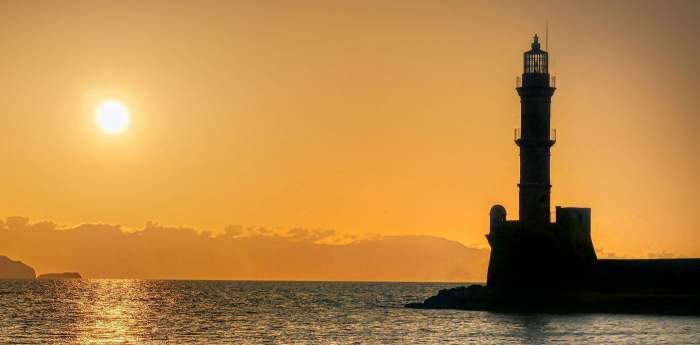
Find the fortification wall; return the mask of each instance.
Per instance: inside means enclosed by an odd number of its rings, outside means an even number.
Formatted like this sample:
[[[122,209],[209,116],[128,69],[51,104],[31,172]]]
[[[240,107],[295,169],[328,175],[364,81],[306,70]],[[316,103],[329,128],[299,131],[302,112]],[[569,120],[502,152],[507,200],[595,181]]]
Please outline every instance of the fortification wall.
[[[598,260],[589,278],[593,290],[604,292],[659,294],[677,294],[681,293],[696,294],[700,291],[700,258],[690,259],[607,259]]]

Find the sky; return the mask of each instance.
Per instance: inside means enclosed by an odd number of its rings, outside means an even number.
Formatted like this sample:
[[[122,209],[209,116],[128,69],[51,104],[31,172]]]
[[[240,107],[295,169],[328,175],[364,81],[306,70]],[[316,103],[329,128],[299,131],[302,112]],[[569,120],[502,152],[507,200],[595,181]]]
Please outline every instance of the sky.
[[[552,100],[552,124],[559,138],[552,150],[552,206],[592,207],[592,237],[598,252],[627,257],[647,257],[654,253],[700,257],[700,138],[700,101],[696,89],[700,76],[700,3],[693,1],[399,1],[202,1],[4,1],[0,3],[0,191],[0,218],[21,216],[70,228],[84,224],[108,224],[128,232],[142,230],[149,222],[222,234],[233,225],[285,231],[296,228],[332,230],[340,243],[381,236],[434,236],[458,242],[470,248],[487,248],[488,210],[496,203],[506,206],[509,220],[517,217],[518,154],[512,131],[519,126],[519,100],[514,88],[533,34],[549,32],[550,72],[557,77],[557,90]],[[130,109],[130,127],[120,135],[107,135],[96,127],[95,108],[105,99],[119,99]]]

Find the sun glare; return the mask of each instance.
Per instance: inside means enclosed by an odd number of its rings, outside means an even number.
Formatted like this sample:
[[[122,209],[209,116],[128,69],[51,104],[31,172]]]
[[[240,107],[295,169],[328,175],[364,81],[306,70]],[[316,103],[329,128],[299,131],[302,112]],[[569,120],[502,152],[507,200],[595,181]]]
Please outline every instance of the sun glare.
[[[123,132],[128,127],[129,121],[129,112],[126,106],[122,102],[115,100],[107,100],[102,102],[101,102],[97,108],[96,115],[96,120],[99,127],[104,133],[115,135]]]

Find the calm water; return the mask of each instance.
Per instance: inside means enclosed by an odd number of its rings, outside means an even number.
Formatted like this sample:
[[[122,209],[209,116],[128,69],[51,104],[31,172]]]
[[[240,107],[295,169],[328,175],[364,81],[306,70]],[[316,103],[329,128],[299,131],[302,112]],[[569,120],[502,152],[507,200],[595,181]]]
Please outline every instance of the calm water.
[[[461,311],[412,310],[401,307],[404,303],[423,299],[450,284],[385,283],[276,282],[99,280],[76,281],[0,281],[0,344],[33,343],[362,343],[420,343],[539,344],[543,343],[636,344],[700,344],[700,318],[686,317],[610,315],[524,315]]]

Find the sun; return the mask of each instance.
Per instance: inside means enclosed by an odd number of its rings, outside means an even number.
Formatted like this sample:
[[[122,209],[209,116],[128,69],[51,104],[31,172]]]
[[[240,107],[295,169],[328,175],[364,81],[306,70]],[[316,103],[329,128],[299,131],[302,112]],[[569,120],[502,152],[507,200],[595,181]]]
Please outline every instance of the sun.
[[[98,105],[96,112],[96,118],[97,124],[102,131],[108,134],[114,135],[119,134],[125,131],[129,124],[129,112],[127,107],[121,102],[117,100],[105,100]]]

